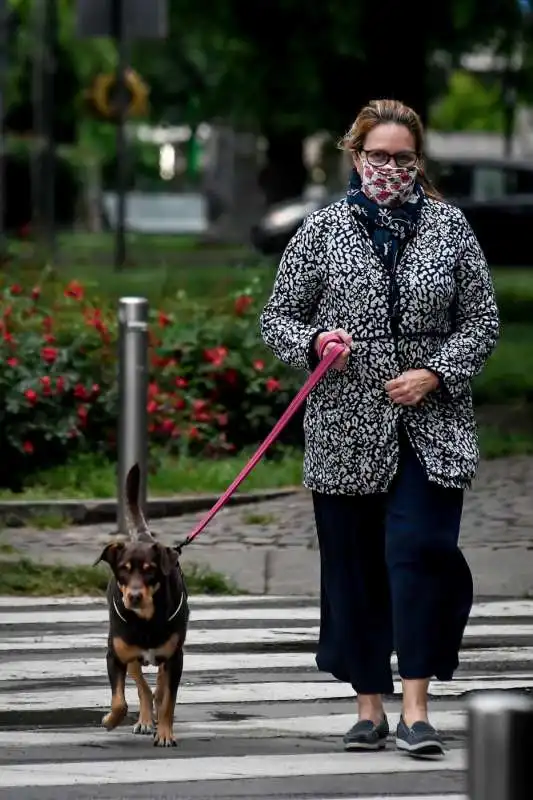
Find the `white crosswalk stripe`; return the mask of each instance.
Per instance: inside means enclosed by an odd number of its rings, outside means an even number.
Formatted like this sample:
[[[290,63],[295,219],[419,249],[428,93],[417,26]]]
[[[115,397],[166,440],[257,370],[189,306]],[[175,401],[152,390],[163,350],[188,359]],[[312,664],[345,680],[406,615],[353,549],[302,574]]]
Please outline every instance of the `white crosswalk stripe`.
[[[344,754],[340,739],[354,721],[351,688],[317,672],[314,659],[319,617],[316,599],[241,596],[233,597],[192,597],[190,632],[186,648],[184,676],[178,699],[175,730],[180,746],[163,752],[152,747],[149,738],[132,736],[131,726],[138,703],[135,687],[128,684],[129,723],[108,734],[98,724],[109,703],[105,658],[107,611],[103,600],[91,598],[0,598],[0,800],[61,800],[75,796],[81,800],[103,797],[161,798],[170,796],[244,798],[312,798],[316,800],[464,800],[464,771],[465,693],[477,690],[533,690],[533,601],[520,600],[476,603],[463,643],[461,665],[454,682],[432,683],[432,721],[444,736],[449,751],[443,761],[414,761],[396,752],[393,739],[386,750],[375,754]],[[396,674],[395,695],[386,702],[392,734],[399,718],[401,685]],[[156,668],[147,668],[148,679],[153,683]]]

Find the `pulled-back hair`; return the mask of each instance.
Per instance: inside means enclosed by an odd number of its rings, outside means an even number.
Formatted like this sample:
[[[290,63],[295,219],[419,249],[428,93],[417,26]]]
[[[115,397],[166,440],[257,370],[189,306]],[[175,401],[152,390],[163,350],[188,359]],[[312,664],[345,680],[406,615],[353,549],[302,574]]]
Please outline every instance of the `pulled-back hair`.
[[[396,100],[388,99],[371,100],[367,105],[362,108],[350,129],[340,141],[338,146],[343,150],[358,154],[362,151],[367,135],[377,126],[383,124],[395,124],[405,126],[413,136],[419,161],[418,168],[419,172],[418,179],[428,196],[437,200],[443,199],[440,194],[426,175],[425,170],[424,143],[425,138],[423,125],[419,116],[413,109]]]

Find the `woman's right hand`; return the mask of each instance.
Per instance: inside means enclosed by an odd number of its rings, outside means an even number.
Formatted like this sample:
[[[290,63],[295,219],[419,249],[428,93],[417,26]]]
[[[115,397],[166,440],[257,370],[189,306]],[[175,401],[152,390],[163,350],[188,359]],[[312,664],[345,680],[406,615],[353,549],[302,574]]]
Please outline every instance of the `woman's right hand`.
[[[334,341],[328,342],[325,346],[321,354],[321,344],[326,337],[336,336],[345,345],[344,349],[333,363],[332,368],[340,371],[345,370],[350,353],[350,349],[352,342],[352,336],[343,329],[337,329],[332,331],[324,332],[318,335],[315,344],[315,350],[317,354],[323,358],[337,345]]]

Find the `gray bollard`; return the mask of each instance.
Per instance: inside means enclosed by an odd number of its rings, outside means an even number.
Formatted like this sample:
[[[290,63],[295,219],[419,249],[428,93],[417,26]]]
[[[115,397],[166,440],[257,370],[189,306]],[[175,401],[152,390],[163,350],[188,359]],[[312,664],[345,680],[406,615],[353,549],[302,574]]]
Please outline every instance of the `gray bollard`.
[[[473,697],[468,703],[468,800],[531,800],[533,796],[533,701],[528,697],[519,693],[487,692]]]
[[[117,521],[118,533],[127,534],[127,520],[124,488],[127,474],[132,465],[138,462],[141,472],[140,502],[144,513],[146,513],[146,479],[148,455],[147,406],[148,398],[148,300],[140,297],[124,297],[119,300],[118,318],[119,323],[118,362],[119,398],[118,445],[118,481],[117,492],[118,500]]]

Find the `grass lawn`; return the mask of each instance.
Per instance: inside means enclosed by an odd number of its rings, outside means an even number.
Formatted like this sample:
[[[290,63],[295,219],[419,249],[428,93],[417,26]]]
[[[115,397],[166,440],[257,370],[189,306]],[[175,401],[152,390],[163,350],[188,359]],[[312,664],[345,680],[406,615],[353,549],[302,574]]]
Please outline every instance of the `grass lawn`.
[[[49,499],[104,499],[116,496],[116,466],[92,456],[84,456],[63,467],[58,467],[32,477],[24,493],[15,495],[9,492],[0,490],[0,500]],[[247,451],[230,458],[214,460],[187,457],[177,458],[162,457],[157,470],[149,476],[149,494],[154,497],[181,494],[221,493],[239,473],[253,452]],[[255,490],[297,486],[301,485],[302,465],[302,454],[288,449],[281,458],[271,459],[264,458],[239,487],[239,492],[249,492]]]
[[[2,546],[0,542],[0,594],[16,596],[104,596],[109,578],[109,570],[104,567],[49,565],[41,564],[26,558],[13,558],[10,553],[5,553],[9,558],[2,559]],[[194,566],[183,569],[189,592],[193,594],[228,594],[243,593],[222,574]]]

